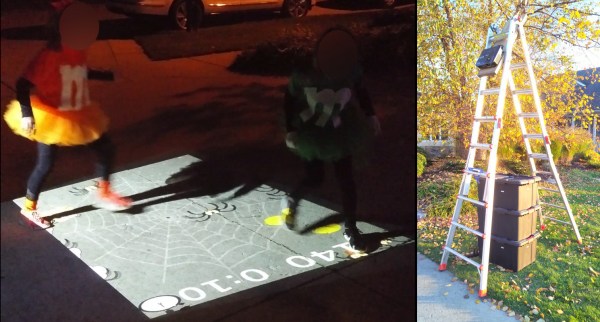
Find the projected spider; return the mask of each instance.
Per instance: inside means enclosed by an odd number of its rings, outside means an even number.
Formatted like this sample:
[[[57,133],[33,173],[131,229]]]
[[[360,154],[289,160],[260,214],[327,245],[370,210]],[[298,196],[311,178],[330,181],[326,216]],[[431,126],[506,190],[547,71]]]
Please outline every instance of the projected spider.
[[[271,199],[279,199],[284,196],[288,196],[288,193],[279,189],[271,187],[268,186],[263,184],[264,185],[262,185],[256,189],[256,191],[264,193],[268,195],[270,200]]]
[[[207,208],[205,207],[206,210],[202,212],[194,212],[189,210],[187,211],[188,215],[183,216],[186,218],[195,220],[197,222],[203,222],[209,220],[213,214],[214,215],[219,214],[223,212],[232,212],[237,209],[235,205],[231,205],[225,202],[221,202],[217,204],[213,203],[209,203],[207,204],[213,207]]]

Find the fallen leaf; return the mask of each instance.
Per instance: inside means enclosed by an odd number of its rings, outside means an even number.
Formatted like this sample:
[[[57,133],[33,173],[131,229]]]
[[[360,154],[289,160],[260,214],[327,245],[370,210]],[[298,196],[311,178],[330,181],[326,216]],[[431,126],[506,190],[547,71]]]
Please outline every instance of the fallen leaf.
[[[510,317],[515,316],[515,312],[513,311],[509,311],[508,313],[508,317],[509,315]]]
[[[475,302],[476,304],[480,304],[481,302],[478,298]]]
[[[464,299],[469,299],[469,295],[464,295]]]
[[[451,287],[453,285],[451,284],[447,284],[446,287]]]
[[[595,276],[597,277],[600,276],[600,273],[596,272],[592,267],[589,267],[590,272]]]
[[[506,312],[508,309],[507,305],[506,307],[505,305],[503,308],[502,306],[502,311]]]
[[[448,292],[446,292],[442,295],[447,296],[448,294]]]
[[[556,311],[559,315],[565,313],[561,310],[559,309]]]

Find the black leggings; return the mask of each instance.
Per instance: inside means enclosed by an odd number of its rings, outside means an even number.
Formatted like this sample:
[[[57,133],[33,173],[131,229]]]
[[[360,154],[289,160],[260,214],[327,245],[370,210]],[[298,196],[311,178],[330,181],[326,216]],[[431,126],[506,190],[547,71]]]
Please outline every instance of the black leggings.
[[[49,145],[38,143],[37,147],[38,153],[37,162],[35,167],[28,180],[26,196],[29,200],[37,201],[43,184],[54,164],[57,149],[57,145]],[[112,168],[114,153],[114,147],[110,139],[105,134],[97,140],[87,145],[90,148],[95,151],[97,158],[96,171],[98,176],[104,180],[108,181]]]
[[[342,196],[343,215],[345,216],[345,226],[351,228],[356,226],[357,194],[353,174],[352,156],[349,156],[333,163],[336,177]],[[303,198],[309,190],[321,186],[324,178],[324,162],[319,160],[305,162],[305,167],[306,173],[305,177],[295,189],[290,194],[290,207],[294,211],[297,207],[299,200]]]

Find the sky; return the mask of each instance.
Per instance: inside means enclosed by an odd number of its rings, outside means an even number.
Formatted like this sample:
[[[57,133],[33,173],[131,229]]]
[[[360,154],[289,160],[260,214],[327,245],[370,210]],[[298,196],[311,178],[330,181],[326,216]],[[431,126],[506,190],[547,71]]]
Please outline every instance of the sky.
[[[571,48],[571,55],[573,59],[576,70],[580,70],[600,67],[600,48],[587,49],[579,48]]]

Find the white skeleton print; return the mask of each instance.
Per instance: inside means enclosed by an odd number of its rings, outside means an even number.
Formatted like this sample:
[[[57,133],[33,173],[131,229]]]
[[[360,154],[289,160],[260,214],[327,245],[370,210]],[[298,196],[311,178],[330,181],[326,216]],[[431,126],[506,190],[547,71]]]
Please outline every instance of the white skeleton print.
[[[339,127],[341,123],[339,115],[332,116],[336,104],[340,105],[339,113],[344,109],[345,105],[351,100],[351,90],[348,88],[343,88],[335,92],[330,89],[325,89],[318,92],[316,87],[306,87],[304,90],[308,104],[308,108],[301,112],[300,116],[305,123],[307,121],[315,115],[316,111],[316,107],[318,103],[323,104],[323,110],[320,116],[315,122],[316,125],[324,127],[331,118],[333,117],[332,121],[335,128]]]
[[[79,110],[90,103],[87,79],[87,67],[84,65],[79,65],[74,67],[67,65],[63,65],[59,67],[62,80],[61,105],[58,109],[64,111],[75,110]]]

